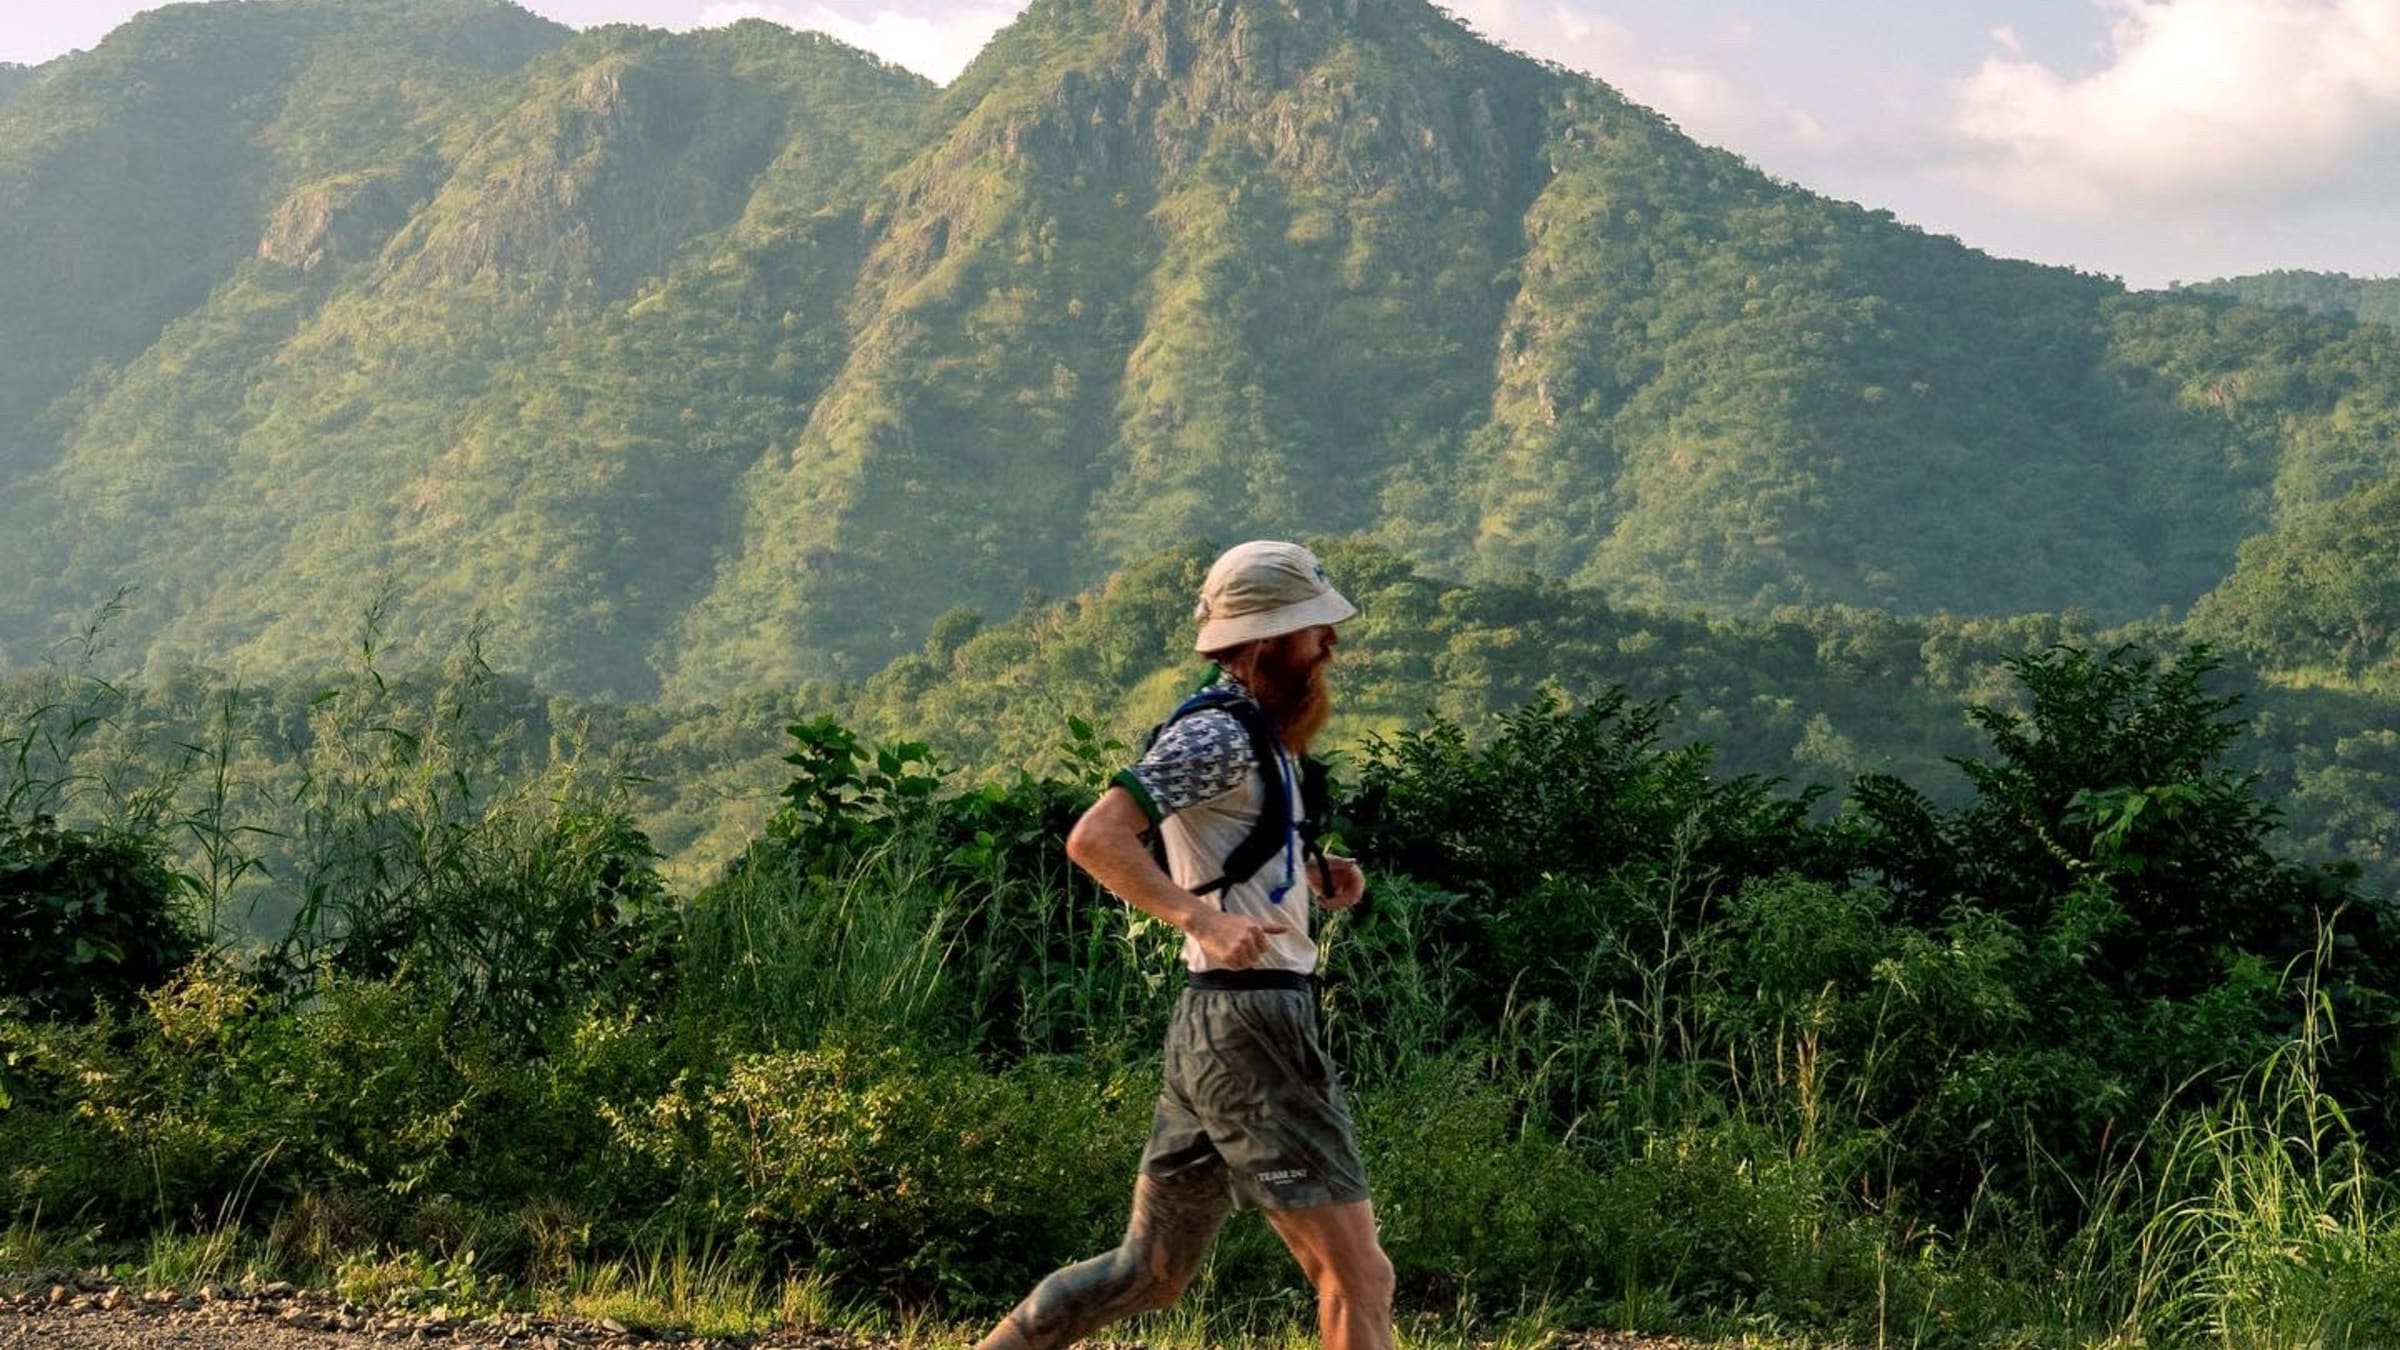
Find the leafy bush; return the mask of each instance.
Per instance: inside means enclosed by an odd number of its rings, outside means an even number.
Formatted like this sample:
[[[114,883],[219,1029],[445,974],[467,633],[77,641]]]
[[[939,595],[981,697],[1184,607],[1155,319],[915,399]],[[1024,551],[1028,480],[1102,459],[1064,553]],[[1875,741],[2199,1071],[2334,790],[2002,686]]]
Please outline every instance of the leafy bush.
[[[1172,935],[1107,896],[1064,859],[1064,837],[1122,751],[1079,719],[1070,728],[1065,777],[1038,778],[1023,772],[966,788],[920,744],[871,746],[829,717],[792,725],[794,777],[767,836],[694,901],[685,926],[688,1011],[731,1032],[742,1048],[815,1043],[830,1027],[870,1026],[930,1049],[970,1052],[996,1060],[1157,1044]]]
[[[126,1008],[143,991],[165,982],[198,952],[200,942],[182,908],[177,876],[163,864],[157,845],[148,838],[114,831],[66,829],[46,815],[23,822],[0,817],[0,947],[9,954],[0,965],[0,1002],[15,1000],[38,1017],[84,1019],[105,1007]]]
[[[1467,1290],[1486,1297],[1572,1293],[1588,1278],[1603,1243],[1598,1202],[1602,1180],[1585,1159],[1524,1116],[1521,1106],[1466,1054],[1425,1060],[1408,1078],[1362,1090],[1355,1105],[1370,1174],[1380,1183],[1376,1209],[1385,1241],[1404,1282],[1434,1297]]]
[[[1460,994],[1485,1025],[1496,1025],[1512,999],[1581,1003],[1610,987],[1609,975],[1634,976],[1608,942],[1635,913],[1666,922],[1690,922],[1711,896],[1728,893],[1745,879],[1795,868],[1838,872],[1842,861],[1830,838],[1807,821],[1813,793],[1779,797],[1763,779],[1712,780],[1706,746],[1663,747],[1664,705],[1636,705],[1620,688],[1583,707],[1569,708],[1553,693],[1499,718],[1493,739],[1478,746],[1460,725],[1436,718],[1425,728],[1370,744],[1342,834],[1371,866],[1455,893],[1459,902],[1430,911],[1414,940],[1434,943],[1465,977]],[[1656,908],[1662,896],[1688,907],[1678,921]]]
[[[963,1059],[834,1043],[818,1049],[743,1056],[715,1080],[686,1079],[643,1110],[611,1113],[621,1145],[680,1180],[676,1203],[685,1220],[704,1231],[738,1235],[763,1253],[917,1302],[937,1293],[970,1297],[1023,1284],[1065,1260],[1114,1243],[1148,1115],[1153,1089],[1136,1075],[1094,1077],[1071,1066],[1028,1061],[997,1075]]]
[[[321,694],[311,709],[306,811],[299,823],[301,903],[267,964],[288,989],[303,994],[327,977],[372,982],[403,976],[449,1000],[458,1018],[528,1045],[540,1041],[548,1020],[604,990],[629,993],[656,985],[668,972],[677,910],[656,870],[657,853],[625,807],[619,784],[601,781],[572,758],[513,781],[501,772],[504,744],[516,729],[495,697],[499,682],[471,644],[421,700],[404,700],[371,669],[351,685]]]
[[[2249,781],[2220,762],[2241,731],[2230,698],[2207,693],[2203,682],[2217,664],[2203,647],[2170,664],[2129,648],[2102,654],[2064,648],[2009,663],[2026,692],[2023,711],[1982,704],[1971,715],[1994,739],[1994,757],[1962,762],[1977,796],[1949,812],[1892,779],[1863,778],[1854,795],[1863,861],[1889,894],[1890,918],[1928,934],[1947,934],[1952,950],[1988,953],[1983,996],[1999,1017],[1951,1030],[1940,1083],[1953,1105],[1966,1108],[1926,1136],[1968,1139],[1979,1121],[1995,1141],[2017,1135],[2028,1143],[1997,1186],[2023,1196],[2040,1173],[2089,1176],[2108,1148],[2157,1104],[2227,1084],[2290,1035],[2304,1011],[2281,986],[2285,971],[2313,958],[2320,933],[2332,934],[2320,985],[2352,1035],[2328,1068],[2341,1098],[2377,1116],[2389,1093],[2400,936],[2380,906],[2352,896],[2349,869],[2313,871],[2278,860],[2267,844],[2278,817]],[[1979,1149],[1964,1175],[1983,1177],[1996,1159]],[[1915,962],[1927,976],[1958,961]]]
[[[513,1037],[457,1019],[442,989],[413,981],[325,981],[298,1003],[236,975],[196,969],[120,1020],[47,1028],[0,1022],[0,1052],[19,1085],[10,1109],[0,1112],[0,1208],[71,1214],[127,1231],[147,1222],[204,1223],[269,1215],[314,1196],[343,1195],[355,1228],[373,1237],[396,1237],[424,1206],[438,1202],[509,1213],[535,1203],[568,1203],[599,1212],[652,1199],[664,1185],[610,1153],[602,1107],[647,1098],[668,1081],[656,1031],[614,1014],[561,1017],[533,1056]]]

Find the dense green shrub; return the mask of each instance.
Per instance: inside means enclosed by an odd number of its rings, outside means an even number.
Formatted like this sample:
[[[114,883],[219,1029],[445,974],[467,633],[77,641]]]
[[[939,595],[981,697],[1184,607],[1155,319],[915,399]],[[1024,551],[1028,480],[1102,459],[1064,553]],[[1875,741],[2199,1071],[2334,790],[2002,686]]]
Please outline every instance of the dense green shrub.
[[[265,966],[285,988],[302,997],[324,978],[378,982],[402,977],[448,1001],[459,1020],[529,1045],[540,1041],[550,1020],[601,994],[653,998],[670,973],[679,910],[656,870],[657,853],[625,805],[622,785],[601,778],[572,757],[558,758],[545,770],[505,773],[507,743],[518,733],[498,679],[471,644],[416,698],[403,697],[369,666],[357,680],[321,694],[311,707],[306,774],[298,788],[297,910]]]
[[[367,862],[371,876],[346,877],[337,917],[302,943],[285,944],[286,970],[311,961],[343,979],[384,980],[406,972],[448,994],[459,1016],[522,1038],[534,1038],[556,1010],[605,989],[630,993],[664,978],[669,967],[663,948],[675,941],[675,910],[655,872],[650,842],[622,812],[580,801],[524,793],[470,820],[403,825],[396,846]]]
[[[1499,718],[1492,738],[1478,744],[1461,726],[1436,717],[1425,728],[1370,743],[1342,833],[1369,865],[1454,893],[1456,901],[1427,910],[1411,940],[1433,943],[1464,976],[1458,993],[1485,1024],[1497,1023],[1513,1001],[1587,1002],[1630,990],[1640,977],[1615,939],[1637,914],[1645,924],[1689,925],[1747,878],[1794,869],[1839,873],[1842,859],[1831,838],[1808,820],[1813,794],[1780,795],[1764,779],[1712,779],[1705,745],[1664,746],[1665,705],[1634,705],[1621,688],[1583,707],[1568,708],[1553,693]]]
[[[22,821],[0,818],[0,952],[0,1002],[15,1000],[37,1017],[81,1019],[104,1007],[126,1007],[142,991],[163,983],[199,950],[199,939],[182,907],[177,876],[165,866],[155,840],[114,830],[70,830],[46,815]]]
[[[919,743],[872,747],[831,718],[792,724],[794,775],[765,837],[694,901],[685,923],[691,1011],[735,1033],[746,1048],[812,1043],[831,1026],[863,1024],[935,1049],[975,1053],[993,1060],[1156,1045],[1166,1004],[1161,995],[1172,935],[1115,902],[1065,861],[1063,839],[1125,750],[1079,719],[1071,724],[1061,776],[1042,778],[1023,772],[968,786]]]
[[[742,1050],[813,1044],[830,1030],[872,1028],[875,1035],[1004,1064],[1023,1057],[1068,1053],[1150,1052],[1163,1029],[1168,975],[1178,936],[1064,875],[1056,862],[1031,875],[962,859],[944,821],[922,820],[894,831],[875,848],[829,876],[811,874],[777,844],[762,845],[733,873],[694,899],[681,931],[682,1013],[687,1022]]]
[[[1602,1175],[1589,1155],[1552,1135],[1468,1053],[1425,1057],[1406,1077],[1361,1091],[1354,1104],[1371,1174],[1378,1182],[1377,1213],[1384,1239],[1405,1284],[1431,1300],[1466,1293],[1495,1298],[1587,1295],[1589,1281],[1614,1278]]]
[[[668,1078],[655,1030],[614,1014],[559,1015],[531,1057],[517,1038],[456,1018],[444,990],[417,982],[325,980],[300,1004],[234,975],[195,971],[119,1021],[46,1029],[0,1023],[0,1045],[19,1082],[11,1109],[0,1112],[0,1207],[75,1213],[119,1228],[269,1214],[310,1194],[336,1190],[355,1197],[369,1230],[388,1234],[432,1196],[506,1210],[539,1201],[567,1201],[596,1212],[642,1200],[646,1174],[624,1170],[609,1158],[601,1107],[655,1093]]]
[[[762,1253],[918,1302],[935,1294],[975,1296],[1021,1284],[1097,1243],[1121,1220],[1154,1089],[1139,1075],[1096,1074],[1080,1065],[1024,1062],[999,1075],[965,1059],[835,1042],[821,1048],[742,1056],[717,1077],[685,1079],[642,1109],[610,1113],[620,1145],[679,1182],[675,1203],[684,1220],[703,1231],[736,1236]]]
[[[2009,663],[2026,693],[2022,711],[1986,704],[1971,711],[1995,744],[1992,757],[1961,762],[1977,790],[1970,803],[1945,812],[1893,779],[1863,778],[1854,797],[1866,872],[1889,897],[1889,920],[1990,955],[1982,997],[2000,1016],[1954,1036],[1939,1082],[1957,1108],[1931,1135],[1965,1139],[1979,1121],[2030,1141],[1999,1188],[2022,1195],[2037,1170],[2085,1177],[2128,1128],[2181,1093],[2213,1093],[2281,1045],[2304,1012],[2289,982],[2306,965],[2346,1030],[2329,1068],[2339,1096],[2376,1118],[2390,1091],[2400,933],[2381,904],[2352,893],[2353,869],[2311,870],[2280,860],[2268,846],[2278,812],[2222,760],[2242,731],[2231,700],[2204,688],[2216,661],[2201,647],[2170,664],[2129,648],[2103,654],[2064,648]],[[1996,1159],[1981,1148],[1965,1174],[1981,1178]]]
[[[2381,1118],[2390,965],[2379,911],[2330,875],[2278,860],[2258,785],[2221,767],[2238,731],[2204,659],[2057,652],[2021,663],[2022,702],[1977,709],[1994,750],[1964,766],[1974,794],[1953,807],[1870,777],[1838,817],[1766,780],[1712,777],[1706,750],[1664,744],[1665,709],[1616,694],[1579,707],[1544,699],[1477,735],[1447,722],[1371,744],[1340,827],[1375,877],[1364,909],[1324,917],[1324,1014],[1356,1108],[1388,1242],[1411,1305],[1660,1327],[1722,1317],[1966,1345],[2016,1333],[2372,1342],[2393,1319],[2389,1123]],[[574,774],[495,789],[459,703],[365,749],[323,724],[309,835],[320,920],[258,971],[203,964],[87,1022],[0,1017],[0,1213],[72,1214],[109,1232],[249,1222],[319,1267],[392,1246],[435,1252],[446,1269],[543,1276],[627,1251],[708,1250],[739,1280],[810,1271],[845,1295],[980,1316],[1051,1265],[1115,1241],[1149,1107],[1176,941],[1072,873],[1058,841],[1123,750],[1078,723],[1064,774],[967,784],[918,745],[876,748],[836,721],[798,721],[793,791],[761,840],[689,904],[669,900],[626,816]],[[1213,1307],[1292,1308],[1267,1230],[1238,1221],[1201,1292]]]
[[[2334,1092],[2363,1109],[2385,1100],[2393,1029],[2391,928],[2344,878],[2283,863],[2267,846],[2277,815],[2223,759],[2242,729],[2203,681],[2216,667],[2203,649],[2166,664],[2138,652],[2060,649],[2012,662],[2024,709],[1988,703],[1971,711],[1994,745],[1990,758],[1960,762],[1976,794],[1950,810],[1891,778],[1861,778],[1848,815],[1829,826],[1756,779],[1712,780],[1704,749],[1661,745],[1663,710],[1612,697],[1575,710],[1547,700],[1502,718],[1486,743],[1445,722],[1370,746],[1349,827],[1369,859],[1412,877],[1349,930],[1358,952],[1335,963],[1338,998],[1355,1009],[1343,1033],[1369,1064],[1405,1061],[1372,1028],[1394,1024],[1489,1041],[1516,1061],[1549,1128],[1617,1129],[1629,1146],[1734,1100],[1839,1184],[1947,1225],[1996,1206],[2010,1223],[2073,1224],[2089,1177],[2126,1161],[2153,1112],[2210,1098],[2288,1037],[2302,1006],[2292,977],[2328,941],[2313,978],[2348,1032],[2326,1055]],[[1452,969],[1431,979],[1411,949],[1429,949]]]

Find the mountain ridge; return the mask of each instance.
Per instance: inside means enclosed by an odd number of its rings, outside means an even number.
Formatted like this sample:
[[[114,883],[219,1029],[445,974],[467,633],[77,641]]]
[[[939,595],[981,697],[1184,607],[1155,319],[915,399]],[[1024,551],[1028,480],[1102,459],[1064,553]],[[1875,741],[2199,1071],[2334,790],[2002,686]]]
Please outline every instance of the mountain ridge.
[[[2392,325],[2400,325],[2400,278],[2357,277],[2341,272],[2286,269],[2185,285],[2176,289],[2192,293],[2220,296],[2264,307],[2301,310],[2321,316]]]
[[[121,572],[208,579],[211,595],[138,598],[127,618],[176,659],[202,659],[346,626],[396,574],[431,581],[418,598],[462,614],[516,590],[515,618],[546,633],[569,627],[583,604],[561,556],[491,559],[494,526],[531,512],[563,481],[656,471],[593,445],[533,445],[511,435],[510,408],[532,398],[555,404],[589,381],[556,355],[642,328],[635,311],[674,305],[671,278],[652,295],[650,259],[679,252],[683,238],[738,233],[765,177],[786,200],[756,202],[764,212],[811,211],[809,196],[840,188],[853,148],[810,155],[795,124],[809,116],[808,82],[839,95],[842,81],[810,74],[826,62],[900,91],[923,85],[845,48],[758,23],[689,37],[623,28],[592,32],[543,57],[522,77],[505,117],[455,145],[416,182],[424,201],[383,245],[341,267],[278,261],[277,233],[178,333],[197,337],[187,348],[172,336],[97,403],[54,481],[70,509],[57,515],[69,591]],[[200,455],[173,513],[211,528],[147,536],[121,490],[84,491],[150,471],[163,452]],[[618,373],[671,387],[697,365],[647,338],[642,369]],[[211,331],[258,335],[214,392],[189,379],[229,345]],[[243,530],[258,536],[231,578],[209,560],[220,539]],[[716,118],[682,116],[677,100],[712,100],[732,111]],[[475,566],[444,578],[438,563],[461,548]],[[712,127],[725,134],[698,143],[679,132]]]
[[[2230,574],[2240,541],[2391,474],[2400,383],[2388,332],[1991,258],[1878,213],[1781,184],[1593,80],[1495,47],[1422,0],[1038,0],[944,90],[834,43],[755,23],[693,35],[598,29],[545,49],[507,79],[444,102],[411,139],[316,160],[253,212],[245,256],[146,351],[49,413],[57,444],[15,506],[0,560],[36,582],[0,603],[0,653],[29,650],[128,581],[145,586],[120,631],[139,661],[289,666],[379,602],[414,627],[457,634],[483,621],[502,661],[567,691],[685,699],[874,671],[960,605],[992,614],[1081,589],[1175,538],[1366,533],[1425,565],[1468,578],[1543,572],[1646,605],[1737,613],[1827,603],[1927,614],[2086,609],[2107,620],[2184,610]],[[273,0],[261,15],[317,14],[305,0]]]
[[[43,409],[96,364],[113,365],[134,357],[174,318],[190,312],[256,242],[267,210],[298,184],[402,154],[426,124],[465,109],[484,87],[566,31],[496,0],[359,0],[282,0],[276,5],[176,5],[139,14],[90,51],[52,62],[0,112],[0,198],[13,206],[0,221],[0,304],[12,317],[0,330],[0,483],[40,466],[46,460],[30,429]]]

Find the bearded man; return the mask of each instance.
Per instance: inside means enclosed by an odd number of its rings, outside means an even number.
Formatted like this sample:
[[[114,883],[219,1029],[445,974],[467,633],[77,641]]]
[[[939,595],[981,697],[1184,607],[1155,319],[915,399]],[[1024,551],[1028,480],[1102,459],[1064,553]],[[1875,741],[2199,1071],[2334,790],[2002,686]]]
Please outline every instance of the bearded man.
[[[1214,705],[1172,720],[1071,830],[1068,856],[1116,896],[1185,933],[1186,980],[1166,1041],[1165,1082],[1137,1179],[1127,1236],[1114,1251],[1053,1273],[982,1342],[978,1350],[1055,1350],[1135,1312],[1166,1308],[1182,1294],[1235,1203],[1261,1210],[1315,1287],[1325,1350],[1391,1350],[1393,1269],[1380,1246],[1351,1119],[1317,1025],[1310,903],[1346,909],[1364,894],[1364,874],[1353,860],[1329,857],[1313,869],[1303,861],[1299,760],[1332,711],[1324,677],[1340,624],[1358,612],[1332,585],[1314,554],[1295,544],[1259,540],[1226,551],[1209,570],[1200,595],[1196,649],[1216,661],[1218,699],[1251,700],[1276,733],[1266,766],[1236,710]],[[1284,846],[1251,877],[1231,878],[1223,866],[1259,822],[1272,783],[1286,793]],[[1163,838],[1168,866],[1162,871],[1146,844],[1152,829]]]

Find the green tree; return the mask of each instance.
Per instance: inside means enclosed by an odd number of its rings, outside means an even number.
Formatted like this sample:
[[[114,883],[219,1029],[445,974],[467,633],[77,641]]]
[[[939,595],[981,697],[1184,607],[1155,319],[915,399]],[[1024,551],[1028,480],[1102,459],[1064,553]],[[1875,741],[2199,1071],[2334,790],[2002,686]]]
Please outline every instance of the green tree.
[[[2271,668],[2329,667],[2347,678],[2400,676],[2395,638],[2400,635],[2400,478],[2392,478],[2298,514],[2276,530],[2243,543],[2234,573],[2193,609],[2193,630],[2250,653]]]

